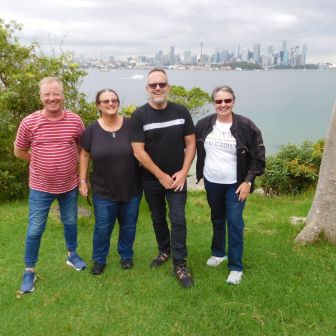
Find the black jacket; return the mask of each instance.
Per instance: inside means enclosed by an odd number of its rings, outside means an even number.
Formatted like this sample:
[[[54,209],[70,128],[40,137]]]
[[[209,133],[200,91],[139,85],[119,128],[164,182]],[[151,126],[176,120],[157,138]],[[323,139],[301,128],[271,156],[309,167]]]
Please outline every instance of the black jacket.
[[[236,140],[237,160],[237,184],[239,185],[244,181],[252,183],[251,191],[253,191],[253,184],[255,177],[263,174],[265,167],[265,148],[263,142],[262,136],[260,131],[254,123],[246,117],[233,113],[233,121],[230,129],[233,136]],[[196,134],[197,156],[196,171],[197,181],[203,178],[203,174],[205,155],[204,143],[207,135],[211,133],[216,122],[217,115],[216,113],[200,119],[196,126]]]

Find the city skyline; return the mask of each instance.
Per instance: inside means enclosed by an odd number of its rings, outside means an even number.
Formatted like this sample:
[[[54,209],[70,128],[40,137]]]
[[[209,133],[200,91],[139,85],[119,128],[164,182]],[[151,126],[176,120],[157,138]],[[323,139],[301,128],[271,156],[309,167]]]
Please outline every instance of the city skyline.
[[[192,54],[200,54],[200,43],[203,42],[203,54],[211,54],[216,50],[234,50],[239,42],[241,47],[253,48],[253,43],[260,43],[266,48],[271,44],[278,50],[282,40],[286,39],[289,45],[297,46],[309,45],[307,63],[336,63],[336,35],[336,15],[332,2],[325,0],[296,0],[295,2],[287,0],[270,4],[262,0],[248,1],[210,0],[206,2],[201,0],[187,1],[168,0],[162,4],[156,1],[130,0],[118,1],[86,0],[60,0],[56,2],[48,0],[32,0],[28,2],[22,0],[0,1],[0,17],[7,22],[14,20],[24,25],[23,29],[19,36],[22,44],[29,44],[33,41],[37,41],[45,52],[63,50],[94,57],[102,55],[112,55],[117,58],[142,55],[149,56],[156,52],[174,46],[176,54],[183,54],[185,50],[190,50]]]
[[[221,50],[217,49],[210,55],[203,53],[204,42],[200,42],[200,47],[199,54],[194,54],[189,50],[185,50],[183,55],[175,53],[175,46],[170,46],[168,50],[158,50],[154,55],[148,56],[141,55],[133,56],[128,56],[126,60],[119,59],[111,55],[101,55],[97,58],[89,58],[82,54],[79,55],[74,52],[71,53],[74,61],[79,63],[83,67],[95,67],[104,70],[116,68],[143,68],[157,66],[161,67],[164,66],[179,69],[193,69],[197,68],[210,69],[223,69],[227,70],[234,69],[247,69],[298,68],[308,66],[308,68],[317,68],[317,64],[307,64],[307,44],[300,46],[289,46],[286,40],[281,40],[281,47],[270,45],[264,48],[259,42],[254,43],[252,48],[246,47],[241,48],[239,43],[233,52],[227,49]],[[330,67],[334,68],[334,65]]]

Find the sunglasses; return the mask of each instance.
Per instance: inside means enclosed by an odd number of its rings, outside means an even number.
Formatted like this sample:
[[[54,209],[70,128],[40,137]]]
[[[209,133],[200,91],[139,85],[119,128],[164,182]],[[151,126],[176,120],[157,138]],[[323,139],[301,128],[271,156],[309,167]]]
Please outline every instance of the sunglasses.
[[[113,104],[118,104],[119,102],[119,100],[115,99],[104,99],[106,100],[101,100],[100,103],[107,104],[110,102]]]
[[[162,89],[167,88],[165,87],[169,84],[165,82],[160,82],[162,83],[155,83],[147,84],[147,86],[151,89],[156,89],[157,87],[158,85],[160,89]]]
[[[217,100],[214,100],[215,104],[220,105],[224,102],[224,103],[228,104],[232,102],[234,100],[232,99],[221,99]]]

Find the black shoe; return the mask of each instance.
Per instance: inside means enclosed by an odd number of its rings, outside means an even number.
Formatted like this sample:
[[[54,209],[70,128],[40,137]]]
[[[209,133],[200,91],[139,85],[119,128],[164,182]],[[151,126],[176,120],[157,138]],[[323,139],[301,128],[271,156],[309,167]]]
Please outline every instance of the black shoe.
[[[102,264],[95,262],[94,263],[94,264],[91,270],[91,274],[94,275],[101,275],[103,272],[106,265],[107,264]]]
[[[153,268],[154,268],[158,267],[162,265],[169,260],[170,256],[170,252],[164,252],[160,251],[157,257],[150,263],[150,267]]]
[[[173,274],[178,280],[182,286],[182,287],[186,288],[190,288],[194,286],[194,283],[191,275],[185,264],[181,264],[179,265],[175,265],[174,268]]]
[[[124,269],[129,270],[127,269],[132,269],[133,267],[133,260],[131,259],[121,259],[120,262],[121,268]]]

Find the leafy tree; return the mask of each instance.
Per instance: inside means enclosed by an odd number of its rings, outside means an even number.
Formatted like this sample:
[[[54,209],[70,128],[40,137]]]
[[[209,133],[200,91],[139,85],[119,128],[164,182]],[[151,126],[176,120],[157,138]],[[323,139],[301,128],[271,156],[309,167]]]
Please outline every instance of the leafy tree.
[[[211,98],[209,94],[201,89],[202,88],[195,87],[190,90],[186,90],[185,87],[172,85],[169,92],[168,98],[169,100],[180,104],[186,106],[191,113],[193,117],[199,114],[202,108],[207,104],[211,102]]]
[[[38,84],[43,77],[50,76],[55,76],[60,78],[64,84],[65,100],[66,107],[78,113],[87,121],[94,119],[93,104],[87,104],[85,95],[77,90],[86,73],[79,69],[78,65],[72,62],[70,55],[63,53],[58,57],[54,56],[48,57],[42,53],[37,42],[27,46],[21,45],[16,34],[22,30],[22,25],[13,21],[6,23],[0,17],[0,108],[1,114],[0,121],[0,200],[16,198],[24,195],[27,189],[27,168],[24,162],[14,159],[13,152],[13,144],[18,126],[21,120],[27,115],[41,107]]]

